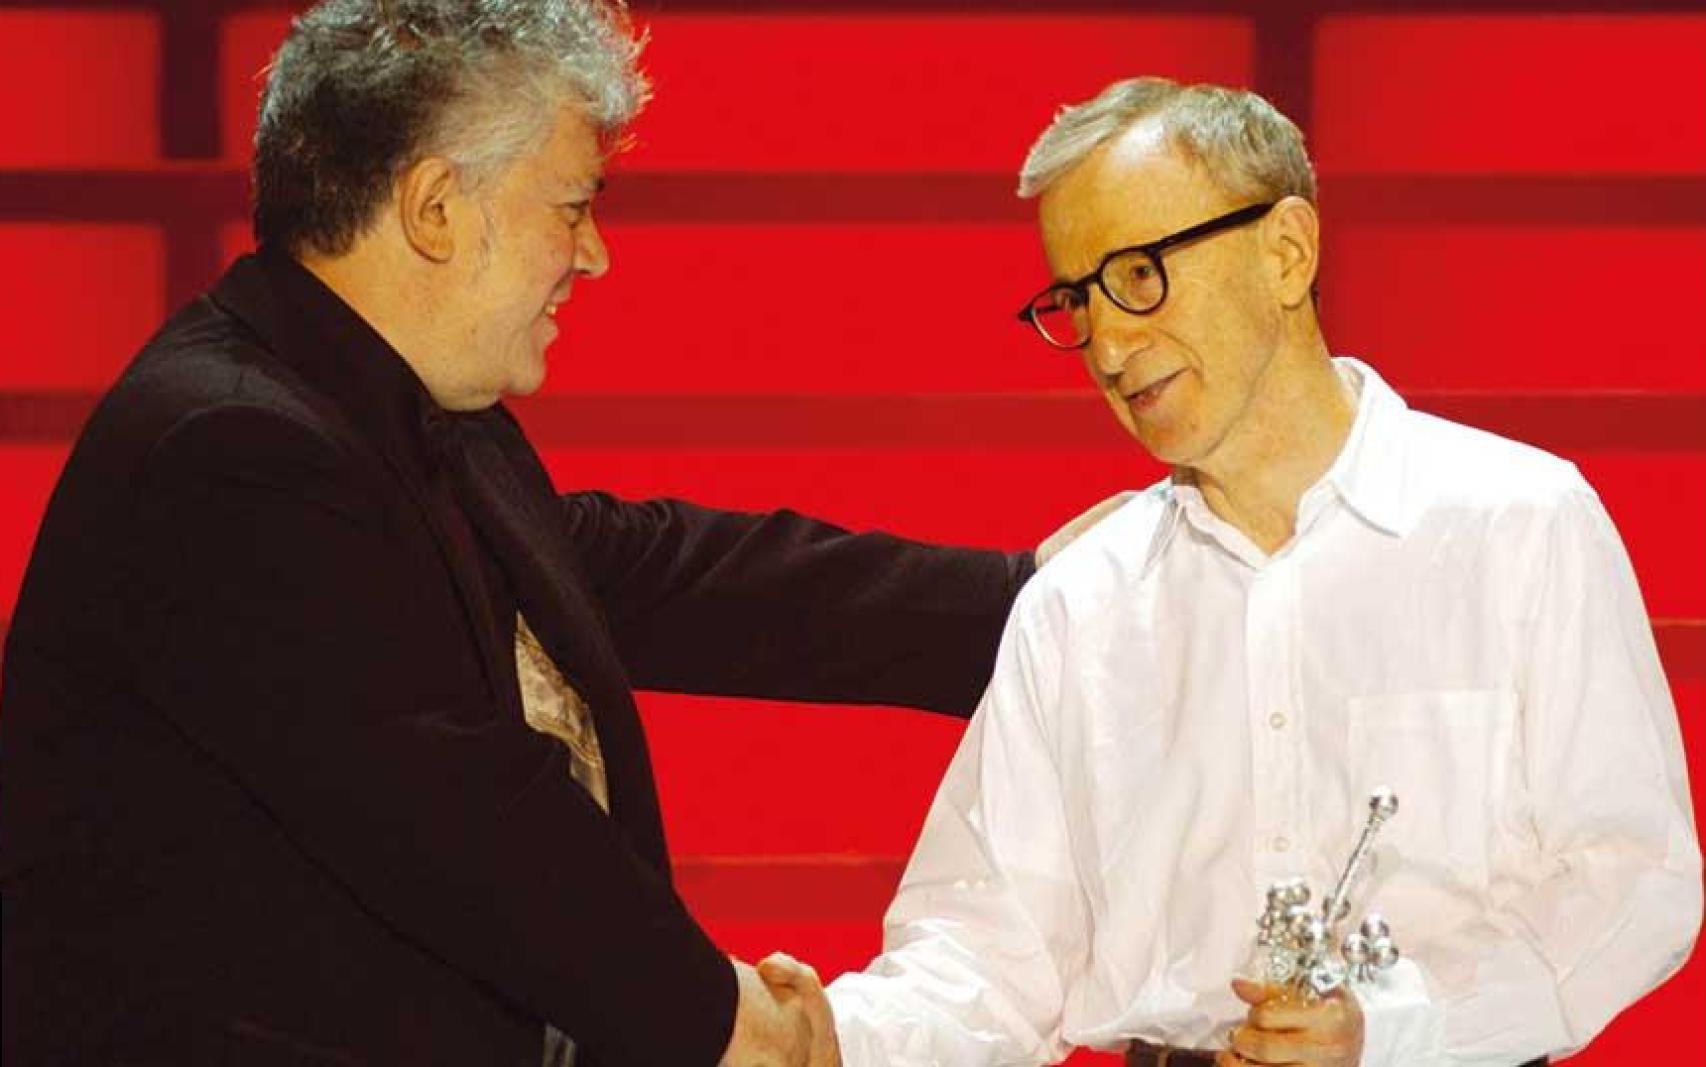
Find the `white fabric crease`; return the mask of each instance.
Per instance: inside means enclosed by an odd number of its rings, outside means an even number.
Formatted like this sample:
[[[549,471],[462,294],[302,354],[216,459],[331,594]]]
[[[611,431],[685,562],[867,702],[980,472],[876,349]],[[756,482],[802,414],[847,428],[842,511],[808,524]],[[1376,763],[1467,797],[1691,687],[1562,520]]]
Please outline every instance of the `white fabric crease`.
[[[1212,1049],[1244,1014],[1226,983],[1251,962],[1255,919],[1270,881],[1297,875],[1328,891],[1365,819],[1368,792],[1387,784],[1402,800],[1352,901],[1386,915],[1407,961],[1365,998],[1365,1064],[1512,1064],[1581,1047],[1620,1010],[1682,965],[1701,921],[1700,861],[1677,721],[1627,555],[1596,495],[1571,464],[1531,448],[1414,412],[1363,363],[1338,361],[1361,384],[1356,421],[1337,462],[1300,500],[1295,537],[1270,558],[1211,512],[1190,484],[1153,485],[1066,550],[1026,586],[1009,621],[991,684],[944,779],[886,922],[883,955],[829,988],[846,1064],[1018,1064],[1060,1059],[1075,1045],[1117,1048],[1130,1038]]]

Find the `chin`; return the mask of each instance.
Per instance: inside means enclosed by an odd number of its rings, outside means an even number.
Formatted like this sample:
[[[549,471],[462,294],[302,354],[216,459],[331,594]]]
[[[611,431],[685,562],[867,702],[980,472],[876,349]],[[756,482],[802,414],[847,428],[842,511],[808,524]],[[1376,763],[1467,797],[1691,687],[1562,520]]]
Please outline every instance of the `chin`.
[[[1115,394],[1107,397],[1117,420],[1127,435],[1155,459],[1165,464],[1174,465],[1179,462],[1178,456],[1186,451],[1176,434],[1170,433],[1168,427],[1147,421],[1140,421],[1129,409],[1124,400]]]
[[[504,391],[506,395],[523,397],[532,395],[542,387],[547,377],[547,367],[542,356],[531,366],[523,368],[514,375]]]
[[[1170,427],[1132,428],[1132,436],[1155,460],[1170,467],[1191,466],[1201,450],[1189,435],[1175,431]]]

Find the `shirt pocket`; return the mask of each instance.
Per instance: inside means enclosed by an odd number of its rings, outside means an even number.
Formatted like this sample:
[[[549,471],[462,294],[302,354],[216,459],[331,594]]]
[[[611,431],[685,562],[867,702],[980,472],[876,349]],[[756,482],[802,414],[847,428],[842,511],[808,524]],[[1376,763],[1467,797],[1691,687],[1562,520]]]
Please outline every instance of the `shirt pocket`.
[[[1393,789],[1399,800],[1399,811],[1382,830],[1380,849],[1397,868],[1380,872],[1383,877],[1479,887],[1488,885],[1496,807],[1502,794],[1502,771],[1516,721],[1517,699],[1513,690],[1491,689],[1437,691],[1350,698],[1349,704],[1351,784],[1365,796],[1378,786]]]

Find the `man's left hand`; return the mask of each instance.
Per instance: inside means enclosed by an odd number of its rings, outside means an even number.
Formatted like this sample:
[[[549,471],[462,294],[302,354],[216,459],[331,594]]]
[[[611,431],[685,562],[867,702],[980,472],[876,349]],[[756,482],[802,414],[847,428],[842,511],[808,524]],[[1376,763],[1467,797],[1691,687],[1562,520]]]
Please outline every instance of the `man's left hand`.
[[[1040,543],[1034,553],[1035,565],[1040,568],[1068,545],[1138,494],[1134,491],[1123,491],[1106,498],[1073,518],[1051,534]]]
[[[1217,1067],[1241,1067],[1248,1064],[1300,1064],[1315,1067],[1356,1067],[1361,1058],[1364,1029],[1363,1014],[1355,996],[1342,986],[1326,997],[1305,1003],[1283,988],[1234,979],[1233,990],[1249,1007],[1245,1022],[1232,1031],[1229,1050],[1216,1056]]]

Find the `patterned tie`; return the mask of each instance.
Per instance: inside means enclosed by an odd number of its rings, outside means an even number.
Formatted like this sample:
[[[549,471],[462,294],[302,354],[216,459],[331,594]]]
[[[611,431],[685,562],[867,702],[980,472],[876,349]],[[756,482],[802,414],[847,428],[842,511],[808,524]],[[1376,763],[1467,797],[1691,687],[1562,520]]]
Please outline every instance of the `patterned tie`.
[[[526,721],[534,730],[558,738],[570,752],[569,773],[607,813],[609,809],[608,789],[605,766],[590,711],[584,700],[566,681],[521,614],[516,614],[515,653],[518,680]],[[542,1056],[542,1067],[573,1067],[577,1049],[572,1039],[547,1023]]]
[[[521,696],[527,724],[535,730],[555,737],[566,745],[570,754],[570,774],[605,811],[609,810],[608,788],[604,762],[589,708],[579,694],[568,684],[519,611],[516,620],[515,655]]]

